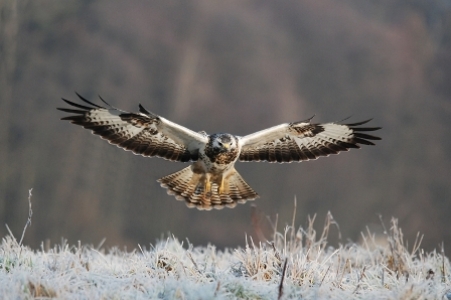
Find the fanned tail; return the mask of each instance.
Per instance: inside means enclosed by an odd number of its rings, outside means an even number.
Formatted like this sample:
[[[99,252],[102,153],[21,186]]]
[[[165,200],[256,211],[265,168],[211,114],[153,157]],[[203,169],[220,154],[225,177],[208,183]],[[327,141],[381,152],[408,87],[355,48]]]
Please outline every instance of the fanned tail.
[[[195,207],[200,210],[222,209],[224,207],[234,208],[239,203],[244,203],[249,200],[253,200],[259,197],[257,193],[247,184],[237,171],[233,168],[220,176],[216,176],[204,173],[198,173],[193,171],[194,167],[190,166],[179,171],[159,179],[161,186],[167,189],[168,194],[175,196],[177,200],[184,200],[187,206],[191,208]]]

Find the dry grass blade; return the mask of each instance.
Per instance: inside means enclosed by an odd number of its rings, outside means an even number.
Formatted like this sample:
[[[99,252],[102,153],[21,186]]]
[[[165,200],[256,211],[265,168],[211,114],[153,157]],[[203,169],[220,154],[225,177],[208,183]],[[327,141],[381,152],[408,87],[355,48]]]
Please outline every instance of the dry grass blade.
[[[360,287],[360,283],[362,279],[363,278],[365,273],[366,267],[364,267],[359,277],[357,286],[356,287],[354,291],[353,290],[353,294],[354,294],[358,291]]]
[[[340,287],[341,287],[341,284],[345,273],[347,269],[349,264],[349,260],[347,259],[346,259],[341,275],[337,283],[337,286]],[[338,273],[338,268],[337,271]]]
[[[424,235],[421,235],[421,237],[419,231],[416,236],[416,238],[414,244],[414,245],[411,252],[411,256],[414,256],[420,248]]]
[[[322,285],[326,277],[326,276],[328,273],[331,267],[332,266],[329,266],[322,279],[320,283],[320,287]]]
[[[31,225],[31,220],[33,212],[32,209],[31,201],[32,193],[32,189],[30,189],[29,192],[28,200],[29,204],[29,213],[27,221],[24,227],[23,232],[21,238],[19,242],[19,245],[22,245],[22,243],[26,230],[29,225]]]
[[[280,300],[282,298],[283,294],[283,285],[286,272],[288,259],[286,258],[284,263],[283,268],[281,279],[279,286],[278,293],[278,300]]]
[[[442,277],[441,281],[444,283],[446,283],[446,279],[445,262],[445,257],[444,242],[442,242],[441,248],[442,264],[441,269]]]
[[[295,195],[294,200],[294,204],[292,220],[291,231],[290,245],[292,248],[292,250],[294,246],[295,248],[294,242],[295,244],[295,222],[297,206],[297,199]]]

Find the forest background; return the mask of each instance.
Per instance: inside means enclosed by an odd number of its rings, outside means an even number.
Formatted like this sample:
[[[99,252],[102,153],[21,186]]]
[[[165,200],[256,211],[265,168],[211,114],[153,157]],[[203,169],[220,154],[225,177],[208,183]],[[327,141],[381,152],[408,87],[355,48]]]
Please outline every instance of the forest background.
[[[367,225],[374,232],[382,229],[379,217],[387,221],[393,216],[397,217],[406,237],[412,245],[418,231],[425,235],[423,246],[431,251],[444,241],[447,254],[451,254],[451,138],[451,0],[386,0],[380,1],[336,0],[271,1],[265,0],[215,1],[208,0],[162,1],[0,0],[0,236],[7,234],[5,223],[19,236],[28,216],[28,190],[33,187],[33,218],[24,240],[25,244],[35,247],[46,241],[57,243],[63,236],[70,242],[97,243],[106,237],[106,245],[136,248],[138,243],[149,244],[168,232],[197,245],[212,243],[219,247],[243,246],[245,234],[256,236],[252,223],[252,208],[247,204],[220,211],[202,212],[190,209],[167,194],[155,180],[186,166],[156,158],[150,159],[133,155],[110,145],[80,128],[59,120],[64,114],[54,108],[64,106],[60,97],[76,101],[75,90],[92,101],[100,95],[113,105],[125,110],[136,111],[139,102],[149,110],[197,131],[222,132],[245,135],[280,123],[303,120],[315,114],[315,122],[339,121],[352,115],[350,122],[374,118],[370,124],[384,128],[376,134],[383,138],[376,146],[299,164],[238,163],[237,169],[262,198],[254,202],[261,216],[278,217],[280,227],[292,220],[294,196],[297,200],[297,220],[302,223],[315,214],[323,221],[329,210],[340,226],[341,238],[335,233],[335,242],[357,241]]]

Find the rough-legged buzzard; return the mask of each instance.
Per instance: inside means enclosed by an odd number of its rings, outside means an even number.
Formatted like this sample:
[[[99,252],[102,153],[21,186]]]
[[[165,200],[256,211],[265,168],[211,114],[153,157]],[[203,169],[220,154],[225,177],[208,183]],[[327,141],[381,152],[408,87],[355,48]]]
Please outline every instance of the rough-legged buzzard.
[[[157,156],[168,160],[183,162],[194,161],[192,165],[158,180],[164,188],[178,199],[185,201],[188,207],[195,207],[202,210],[220,209],[226,206],[232,208],[241,203],[257,198],[258,194],[246,183],[234,167],[235,161],[261,161],[285,163],[316,159],[321,156],[327,156],[354,148],[360,148],[360,145],[375,145],[370,140],[381,140],[377,137],[363,132],[379,130],[381,127],[360,127],[371,120],[349,124],[328,123],[322,124],[311,124],[311,118],[304,121],[282,124],[242,137],[226,133],[218,133],[209,135],[204,132],[195,132],[148,111],[140,104],[138,113],[130,113],[113,107],[100,98],[107,106],[103,107],[89,101],[77,94],[84,103],[83,105],[62,99],[74,108],[58,108],[59,110],[73,114],[62,119],[84,127],[115,145],[122,148],[144,156]]]

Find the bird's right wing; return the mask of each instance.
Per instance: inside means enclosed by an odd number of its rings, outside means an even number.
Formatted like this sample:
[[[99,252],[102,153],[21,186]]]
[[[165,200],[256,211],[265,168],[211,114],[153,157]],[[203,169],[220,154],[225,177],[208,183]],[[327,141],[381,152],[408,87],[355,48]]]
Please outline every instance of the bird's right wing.
[[[107,106],[106,108],[93,103],[89,101],[77,94],[82,101],[86,103],[82,105],[65,99],[63,101],[78,109],[57,108],[62,111],[74,114],[61,119],[68,120],[75,124],[91,130],[94,134],[99,135],[110,143],[139,155],[148,156],[157,156],[168,160],[181,162],[194,161],[198,159],[198,150],[201,145],[206,144],[208,140],[205,135],[193,131],[161,117],[148,111],[139,104],[139,113],[134,113],[126,112],[113,107],[100,98]]]

